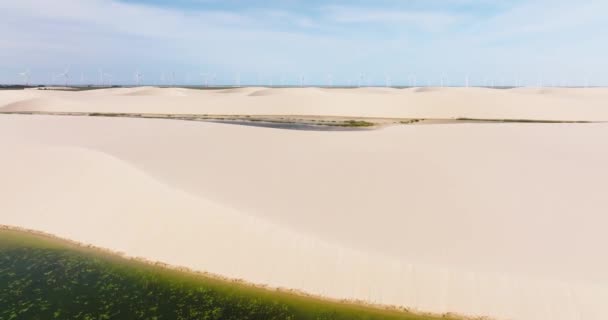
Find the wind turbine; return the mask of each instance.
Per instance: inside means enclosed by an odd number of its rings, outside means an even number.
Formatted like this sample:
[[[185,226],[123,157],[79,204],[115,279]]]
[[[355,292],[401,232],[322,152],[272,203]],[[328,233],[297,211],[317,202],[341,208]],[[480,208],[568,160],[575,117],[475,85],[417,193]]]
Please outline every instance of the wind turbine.
[[[209,76],[208,73],[200,73],[200,74],[203,78],[203,83],[204,87],[208,87],[209,85],[209,79],[208,81]]]
[[[414,74],[412,74],[408,76],[409,86],[410,87],[415,87],[416,85],[416,75]]]
[[[30,72],[28,68],[27,70],[18,74],[19,76],[24,78],[24,85],[27,86],[29,85],[30,76]]]
[[[106,72],[101,68],[99,70],[98,68],[99,78],[99,85],[100,87],[107,86],[111,87],[111,81],[112,75]]]
[[[102,68],[100,68],[99,70],[98,68],[99,78],[99,85],[101,88],[104,84],[104,73]]]
[[[304,87],[304,81],[305,79],[303,74],[301,74],[300,77],[300,87]]]
[[[515,73],[514,76],[514,87],[516,88],[521,87],[520,83],[521,83],[519,74]]]
[[[140,86],[141,82],[141,81],[143,78],[143,74],[142,74],[138,71],[136,71],[135,74],[135,78],[137,86]]]
[[[389,75],[387,74],[385,74],[385,87],[391,87],[391,79]]]
[[[112,86],[112,75],[107,73],[103,73],[102,75],[106,80],[107,86],[110,87]]]
[[[57,75],[58,79],[60,77],[63,77],[65,81],[65,85],[66,87],[68,86],[69,74],[69,67],[65,69],[64,72],[61,73]]]
[[[328,87],[332,87],[333,85],[333,81],[332,76],[333,75],[329,74],[327,76],[327,85]]]

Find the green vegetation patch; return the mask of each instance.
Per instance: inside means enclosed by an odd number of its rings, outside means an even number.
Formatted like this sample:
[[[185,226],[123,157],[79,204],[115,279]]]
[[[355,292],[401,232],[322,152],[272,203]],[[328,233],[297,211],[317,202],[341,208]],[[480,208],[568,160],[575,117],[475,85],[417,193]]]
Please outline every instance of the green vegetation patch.
[[[224,319],[245,320],[294,320],[299,319],[334,320],[372,320],[376,319],[403,320],[429,320],[438,318],[391,310],[383,310],[359,305],[327,301],[280,291],[273,291],[187,272],[183,272],[123,258],[97,249],[87,248],[46,236],[14,230],[0,229],[0,320],[29,319],[129,319],[193,319],[216,320]]]
[[[374,123],[366,121],[356,120],[347,120],[349,121],[344,121],[341,125],[340,123],[341,126],[350,127],[371,127],[375,125]]]

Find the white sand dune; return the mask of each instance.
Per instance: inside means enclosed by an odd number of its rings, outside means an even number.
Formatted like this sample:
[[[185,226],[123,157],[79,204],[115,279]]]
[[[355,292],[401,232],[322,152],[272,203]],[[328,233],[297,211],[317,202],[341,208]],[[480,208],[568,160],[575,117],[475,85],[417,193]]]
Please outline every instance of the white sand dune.
[[[237,87],[239,88],[221,89],[213,90],[213,92],[227,94],[240,94],[247,95],[256,91],[268,89],[269,88],[263,87]]]
[[[364,92],[362,93],[380,94],[397,93],[403,90],[401,89],[392,88],[378,87],[361,87],[363,88],[358,88],[354,90],[357,93],[359,93]]]
[[[297,289],[337,298],[360,299],[438,313],[451,312],[505,319],[591,319],[603,320],[608,293],[608,253],[603,249],[608,237],[604,229],[608,222],[605,186],[608,179],[608,124],[470,124],[396,127],[375,131],[353,132],[310,132],[167,120],[4,115],[0,117],[0,195],[0,223],[32,228],[139,256],[256,282]]]
[[[297,97],[306,96],[313,96],[323,95],[327,92],[325,90],[318,88],[299,88],[294,90],[293,88],[265,88],[250,93],[249,96],[272,96],[281,95],[283,96],[288,95]]]
[[[408,88],[404,90],[409,90],[414,92],[416,93],[435,92],[440,91],[443,89],[439,87],[421,87],[417,88]],[[484,88],[477,88],[477,90],[481,90]]]
[[[131,92],[123,93],[123,95],[132,96],[155,96],[182,97],[188,95],[188,89],[178,88],[166,88],[159,90],[159,88],[149,87],[138,87],[136,88],[132,88]]]
[[[13,91],[0,91],[0,112],[46,111],[51,112],[87,112],[176,114],[298,115],[343,116],[360,117],[453,119],[460,118],[581,121],[608,121],[608,89],[602,88],[576,89],[529,89],[441,88],[390,89],[384,88],[333,89],[305,88],[242,88],[215,90],[206,90],[144,87],[108,89],[77,92],[34,90],[24,90],[28,93],[17,93]]]
[[[16,103],[39,97],[39,92],[32,90],[2,90],[0,93],[0,108]]]

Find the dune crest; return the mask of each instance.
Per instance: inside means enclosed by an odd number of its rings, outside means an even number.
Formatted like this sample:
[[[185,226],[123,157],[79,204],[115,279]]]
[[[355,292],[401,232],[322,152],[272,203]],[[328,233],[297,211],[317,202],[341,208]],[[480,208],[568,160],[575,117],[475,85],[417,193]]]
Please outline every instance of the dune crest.
[[[605,101],[608,97],[608,89],[602,88],[587,89],[547,88],[537,92],[531,89],[445,88],[410,88],[406,89],[378,88],[329,89],[325,88],[269,88],[197,89],[143,87],[139,88],[122,88],[76,91],[34,90],[0,90],[0,108],[23,101],[17,109],[8,108],[4,111],[116,113],[232,115],[295,115],[304,116],[309,115],[343,117],[404,118],[444,119],[466,118],[504,120],[589,121],[608,121],[608,110],[605,106]],[[28,108],[27,100],[45,103],[34,103]]]
[[[178,88],[163,88],[145,87],[141,87],[131,91],[127,93],[123,93],[123,95],[130,96],[158,96],[179,97],[183,97],[188,95],[188,89]]]

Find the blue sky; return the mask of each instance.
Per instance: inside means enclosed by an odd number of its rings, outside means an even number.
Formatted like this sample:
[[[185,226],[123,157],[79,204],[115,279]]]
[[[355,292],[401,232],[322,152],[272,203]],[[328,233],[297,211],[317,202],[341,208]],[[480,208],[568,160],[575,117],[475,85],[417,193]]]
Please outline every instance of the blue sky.
[[[355,84],[363,78],[363,84],[380,85],[389,80],[393,84],[437,85],[442,79],[450,85],[463,85],[468,74],[471,84],[537,84],[541,78],[544,84],[608,85],[608,18],[608,0],[567,1],[563,0],[290,0],[53,0],[10,0],[0,2],[0,83],[24,81],[17,74],[29,69],[33,83],[63,82],[56,76],[69,66],[71,83],[96,83],[100,81],[99,70],[103,69],[105,80],[117,84],[134,83],[136,70],[143,74],[143,82],[149,84],[201,84],[207,81],[217,84],[234,84],[238,76],[242,84],[298,84],[303,76],[305,84],[327,84],[330,74],[333,84]]]

